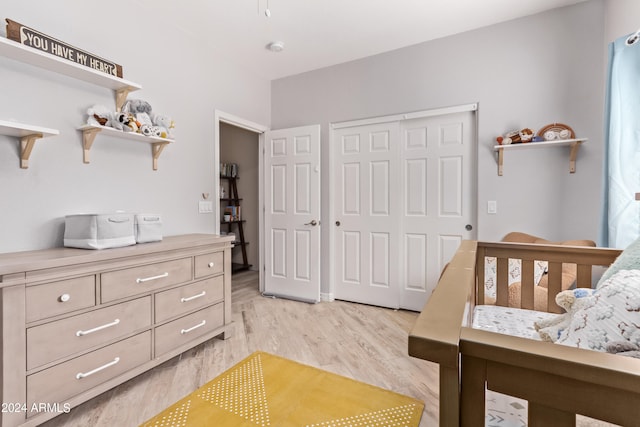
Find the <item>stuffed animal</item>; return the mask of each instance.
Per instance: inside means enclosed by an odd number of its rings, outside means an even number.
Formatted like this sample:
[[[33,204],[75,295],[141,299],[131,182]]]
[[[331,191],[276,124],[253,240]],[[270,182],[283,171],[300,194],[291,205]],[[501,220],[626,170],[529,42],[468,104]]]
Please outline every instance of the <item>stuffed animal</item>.
[[[139,132],[146,136],[153,137],[159,137],[161,136],[161,132],[159,127],[151,125],[146,124],[142,124],[140,127]]]
[[[160,133],[159,137],[166,138],[172,139],[173,137],[171,130],[175,127],[173,120],[167,116],[159,114],[153,113],[151,115],[152,123],[159,128]]]
[[[521,142],[525,143],[527,142],[531,142],[534,136],[534,132],[529,128],[525,128],[519,131],[519,135]]]
[[[106,124],[106,125],[118,130],[124,131],[124,121],[126,117],[127,116],[123,113],[117,112],[113,112],[109,113],[109,119]]]
[[[499,145],[504,145],[522,143],[529,142],[533,140],[534,136],[534,132],[529,128],[525,128],[517,131],[511,131],[505,134],[505,136],[500,136],[496,138]]]
[[[122,108],[122,112],[131,114],[135,117],[136,121],[140,123],[139,127],[140,126],[146,124],[152,126],[153,124],[150,115],[152,112],[152,108],[150,104],[146,101],[138,99],[132,99],[126,101]]]
[[[629,341],[612,341],[607,344],[606,349],[607,352],[624,356],[632,357],[636,358],[640,358],[640,346]]]
[[[97,104],[87,109],[87,124],[96,126],[98,125],[102,126],[106,126],[108,121],[109,121],[112,110],[102,105]]]
[[[534,327],[544,341],[556,342],[563,332],[570,324],[575,312],[590,305],[594,304],[594,290],[583,288],[577,288],[575,289],[562,291],[556,295],[555,301],[557,305],[564,309],[566,312],[551,318],[534,322]]]

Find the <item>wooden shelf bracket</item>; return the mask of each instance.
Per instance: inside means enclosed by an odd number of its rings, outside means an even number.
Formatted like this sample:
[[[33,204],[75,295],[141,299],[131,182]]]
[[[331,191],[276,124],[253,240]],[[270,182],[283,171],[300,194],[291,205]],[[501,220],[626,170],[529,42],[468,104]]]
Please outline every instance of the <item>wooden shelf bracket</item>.
[[[578,138],[580,139],[560,140],[525,143],[520,144],[502,145],[497,145],[493,147],[497,154],[498,176],[503,176],[504,155],[504,151],[508,149],[518,150],[520,149],[537,148],[541,148],[557,146],[570,146],[569,165],[569,173],[573,174],[576,170],[576,163],[577,155],[580,145],[586,142],[587,138]]]
[[[156,143],[152,143],[152,149],[153,165],[153,169],[155,172],[158,168],[158,159],[164,148],[168,143],[169,142],[154,142]]]
[[[150,137],[134,132],[125,132],[109,127],[88,124],[80,127],[83,135],[83,163],[89,163],[89,153],[93,143],[97,134],[102,132],[106,136],[110,136],[133,141],[150,144],[152,149],[153,166],[153,170],[157,170],[158,166],[158,159],[164,147],[175,140],[157,137]]]
[[[94,141],[97,134],[102,130],[98,128],[91,128],[89,129],[85,129],[81,132],[83,132],[83,163],[87,164],[90,163],[89,154]]]
[[[28,169],[28,162],[34,146],[37,139],[43,138],[43,134],[37,133],[39,134],[34,134],[25,136],[20,139],[21,147],[20,168],[24,169]]]
[[[576,163],[577,153],[582,141],[577,141],[571,144],[569,171],[571,173],[575,173],[576,169]]]
[[[123,106],[126,101],[128,94],[133,91],[137,89],[136,88],[128,87],[122,87],[124,88],[117,89],[115,90],[116,102],[116,111],[119,112],[121,111]]]

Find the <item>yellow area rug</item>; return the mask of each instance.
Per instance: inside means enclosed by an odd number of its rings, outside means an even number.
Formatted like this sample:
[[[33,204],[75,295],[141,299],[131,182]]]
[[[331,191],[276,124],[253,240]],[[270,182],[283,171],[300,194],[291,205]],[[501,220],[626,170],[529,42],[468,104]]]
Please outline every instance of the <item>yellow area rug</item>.
[[[191,427],[196,426],[237,427],[250,426],[273,427],[369,427],[373,426],[398,427],[418,427],[425,404],[419,400],[263,352],[256,352],[222,374],[143,424],[144,427]]]

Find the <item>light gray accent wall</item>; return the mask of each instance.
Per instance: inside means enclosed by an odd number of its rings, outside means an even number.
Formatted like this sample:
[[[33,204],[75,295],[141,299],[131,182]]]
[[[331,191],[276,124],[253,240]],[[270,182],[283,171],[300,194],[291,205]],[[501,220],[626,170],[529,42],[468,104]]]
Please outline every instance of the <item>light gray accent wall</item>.
[[[273,81],[271,101],[272,129],[319,123],[322,127],[322,223],[328,224],[331,190],[327,184],[330,173],[329,154],[330,123],[335,122],[479,102],[478,123],[478,220],[476,225],[479,239],[495,241],[514,229],[552,239],[597,238],[600,208],[605,56],[602,48],[604,35],[604,4],[602,0],[594,0],[567,7],[331,67]],[[504,177],[497,176],[496,156],[493,147],[496,137],[510,130],[528,127],[536,129],[553,122],[566,123],[589,142],[579,151],[576,174],[569,174],[569,149],[565,147],[505,152]],[[327,272],[329,226],[323,228],[323,273]],[[497,200],[498,214],[488,215],[486,207],[489,200]]]
[[[246,222],[242,225],[247,244],[247,258],[252,270],[258,270],[259,262],[259,178],[259,163],[260,159],[259,146],[259,135],[253,132],[224,123],[220,123],[220,158],[222,163],[238,163],[238,172],[239,178],[237,182],[238,196],[243,199],[241,203],[241,216]],[[233,250],[233,262],[242,263],[242,253],[240,247]],[[221,184],[227,193],[227,197],[230,197],[228,180],[220,179]],[[236,234],[236,238],[239,239],[237,226],[233,225],[230,231]],[[222,226],[220,231],[227,231],[227,226]],[[222,211],[226,204],[222,203],[221,207]]]
[[[605,41],[607,45],[622,36],[635,32],[640,29],[640,3],[636,0],[606,0]]]
[[[0,253],[62,246],[64,216],[68,214],[120,210],[159,213],[163,218],[165,235],[214,231],[217,214],[198,214],[198,203],[204,191],[215,195],[213,167],[218,161],[213,154],[214,111],[218,109],[257,123],[270,123],[270,82],[247,70],[233,66],[214,53],[214,49],[191,37],[188,32],[172,26],[172,22],[152,22],[145,20],[144,13],[129,13],[116,6],[94,8],[79,0],[64,0],[53,2],[7,0],[2,3],[2,15],[122,65],[125,78],[143,86],[142,90],[134,92],[129,97],[148,100],[155,111],[169,115],[176,121],[175,143],[166,147],[159,159],[159,170],[153,171],[150,145],[98,135],[91,151],[91,164],[82,164],[82,136],[76,129],[86,121],[85,110],[96,103],[115,108],[114,94],[110,90],[28,65],[0,57],[0,118],[58,129],[61,135],[37,141],[31,157],[29,170],[19,169],[17,139],[0,135]],[[4,21],[0,27],[0,36],[5,36]]]

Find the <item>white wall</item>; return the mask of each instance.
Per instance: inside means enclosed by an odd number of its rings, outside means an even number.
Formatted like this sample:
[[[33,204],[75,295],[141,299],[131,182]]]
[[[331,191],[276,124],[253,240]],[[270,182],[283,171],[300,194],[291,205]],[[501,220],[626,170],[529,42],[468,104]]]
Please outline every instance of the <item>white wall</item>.
[[[587,238],[597,240],[600,206],[605,54],[602,48],[604,35],[604,2],[595,0],[370,57],[274,81],[272,85],[272,129],[319,123],[322,127],[323,224],[328,224],[328,203],[331,193],[326,181],[330,175],[328,149],[331,122],[479,102],[478,175],[478,239],[497,240],[510,231],[524,231],[551,239]],[[494,150],[495,137],[509,130],[529,127],[536,129],[553,122],[561,122],[572,126],[578,136],[590,139],[579,153],[576,174],[569,174],[569,148],[534,149],[505,153],[504,176],[498,177]],[[328,246],[329,227],[323,227],[323,274],[327,272],[330,253]],[[497,200],[498,215],[486,214],[487,200]]]
[[[640,2],[636,0],[606,0],[605,29],[605,44],[611,43],[619,37],[633,33],[640,29]]]
[[[76,128],[85,122],[87,106],[101,104],[115,108],[113,91],[4,58],[0,57],[0,118],[59,129],[61,135],[37,141],[28,170],[19,169],[18,144],[15,138],[0,136],[0,252],[36,249],[62,245],[63,217],[67,214],[83,212],[104,212],[118,209],[159,213],[163,215],[165,235],[199,232],[213,232],[218,216],[198,213],[198,203],[203,192],[214,194],[213,166],[218,160],[213,155],[214,110],[218,109],[258,123],[270,123],[270,83],[246,70],[234,67],[215,54],[211,46],[206,46],[171,25],[170,16],[165,23],[145,20],[144,11],[132,11],[136,6],[122,0],[93,6],[83,0],[64,0],[53,2],[30,0],[3,0],[1,18],[9,18],[122,65],[125,78],[143,86],[143,90],[133,92],[130,97],[148,100],[155,111],[172,116],[176,123],[176,142],[165,149],[159,160],[159,171],[152,171],[150,145],[98,135],[91,151],[91,164],[82,164],[82,138]],[[3,24],[0,36],[5,36]]]

